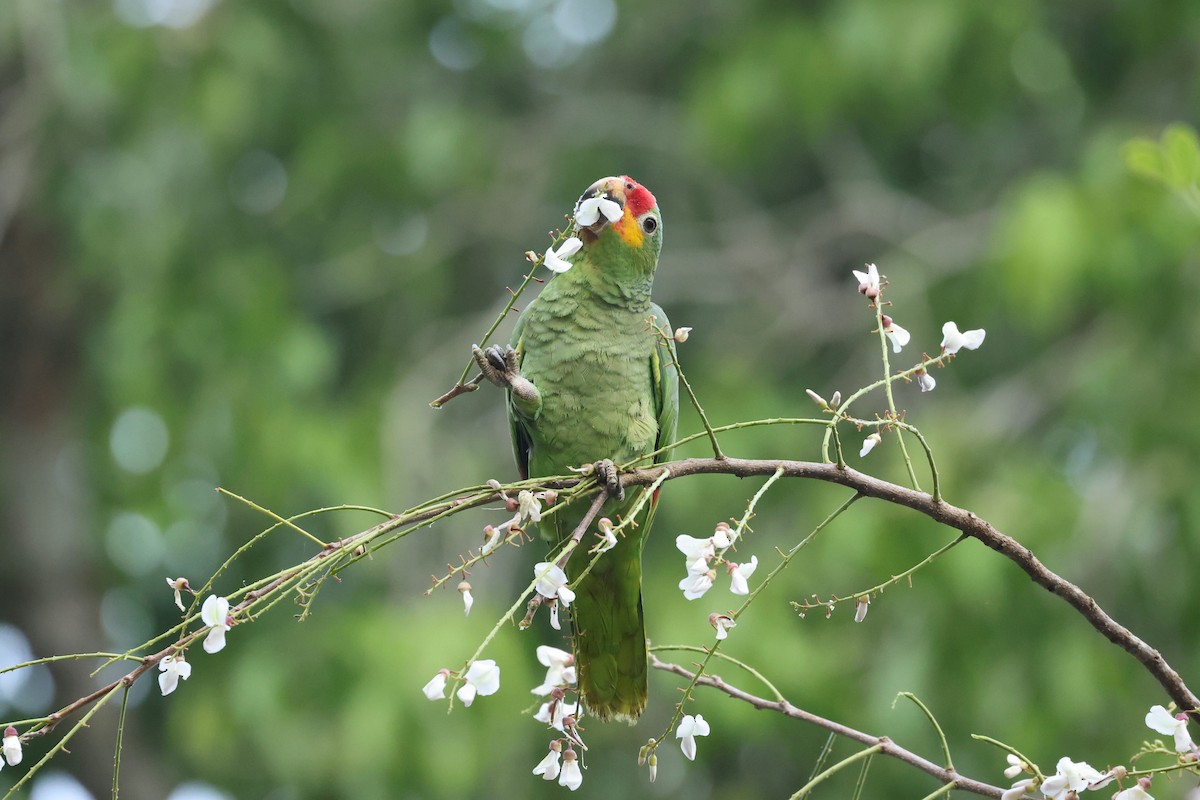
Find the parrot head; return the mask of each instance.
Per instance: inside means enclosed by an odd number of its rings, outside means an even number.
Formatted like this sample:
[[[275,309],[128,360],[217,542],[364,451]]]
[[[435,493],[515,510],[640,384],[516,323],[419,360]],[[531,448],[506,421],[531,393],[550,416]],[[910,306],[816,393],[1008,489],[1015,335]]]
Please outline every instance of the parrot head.
[[[654,194],[629,176],[602,178],[591,185],[580,197],[574,211],[579,235],[585,246],[598,253],[602,253],[639,264],[644,271],[653,271],[661,246],[662,226],[661,217]]]

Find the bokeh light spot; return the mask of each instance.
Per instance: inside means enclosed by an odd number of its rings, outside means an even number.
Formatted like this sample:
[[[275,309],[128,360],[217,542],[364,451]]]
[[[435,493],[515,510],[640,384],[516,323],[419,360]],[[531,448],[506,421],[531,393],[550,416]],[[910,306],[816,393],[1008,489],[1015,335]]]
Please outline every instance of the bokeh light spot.
[[[110,446],[114,459],[121,468],[135,474],[145,474],[159,467],[165,458],[169,445],[169,431],[161,416],[147,407],[132,407],[119,414],[113,426],[110,437]]]

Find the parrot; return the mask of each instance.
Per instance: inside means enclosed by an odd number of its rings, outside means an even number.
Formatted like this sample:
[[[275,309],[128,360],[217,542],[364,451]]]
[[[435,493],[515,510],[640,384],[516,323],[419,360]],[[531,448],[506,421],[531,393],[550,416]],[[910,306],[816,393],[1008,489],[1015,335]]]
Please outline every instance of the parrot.
[[[658,333],[671,330],[667,315],[650,297],[663,236],[662,218],[654,195],[631,177],[606,177],[592,184],[576,202],[574,230],[581,247],[570,259],[570,268],[554,276],[520,314],[508,346],[473,347],[474,358],[487,379],[506,390],[507,409],[514,452],[521,478],[566,474],[572,468],[593,464],[597,480],[609,492],[599,516],[623,521],[636,503],[638,492],[623,493],[615,466],[670,446],[676,439],[679,408],[678,379],[673,338]],[[585,711],[601,720],[635,722],[648,703],[648,657],[641,588],[641,554],[658,501],[657,491],[615,544],[575,586],[576,597],[571,607],[577,686]],[[539,535],[551,544],[567,539],[586,515],[588,503],[577,503],[554,512],[539,523]],[[567,575],[573,582],[591,559],[586,538],[568,560]],[[655,463],[667,461],[668,451],[655,455]]]

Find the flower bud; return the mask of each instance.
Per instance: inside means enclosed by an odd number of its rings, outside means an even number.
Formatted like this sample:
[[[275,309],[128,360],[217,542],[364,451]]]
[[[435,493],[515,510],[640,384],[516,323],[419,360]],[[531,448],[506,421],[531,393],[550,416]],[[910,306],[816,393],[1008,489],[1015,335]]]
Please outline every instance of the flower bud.
[[[4,759],[10,766],[16,766],[22,761],[22,752],[21,743],[17,729],[10,725],[5,728],[2,747]]]
[[[652,753],[649,756],[647,760],[649,767],[649,779],[652,784],[655,781],[657,773],[657,755]]]
[[[546,505],[551,506],[557,502],[558,494],[556,490],[550,489],[543,492],[543,498]]]
[[[809,389],[805,389],[806,394],[810,397],[817,406],[823,410],[829,410],[830,407],[826,400],[813,390]]]
[[[831,409],[836,410],[840,406],[842,398],[840,391],[835,391],[829,403]]]
[[[675,329],[673,337],[676,342],[681,343],[686,342],[692,329],[691,327],[680,327]]]

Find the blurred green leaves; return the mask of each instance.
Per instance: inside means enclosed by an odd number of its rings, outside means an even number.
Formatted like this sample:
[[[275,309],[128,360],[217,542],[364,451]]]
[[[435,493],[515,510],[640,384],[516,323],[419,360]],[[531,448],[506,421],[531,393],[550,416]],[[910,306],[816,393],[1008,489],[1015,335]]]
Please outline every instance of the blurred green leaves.
[[[656,192],[667,231],[655,293],[675,324],[696,327],[680,358],[714,423],[812,412],[803,388],[847,392],[878,376],[872,325],[848,271],[873,260],[892,281],[893,313],[920,349],[935,350],[944,320],[989,330],[986,348],[940,372],[933,395],[897,386],[897,402],[935,447],[948,498],[990,519],[1089,590],[1187,674],[1200,668],[1190,634],[1200,622],[1190,565],[1200,558],[1200,429],[1192,407],[1200,387],[1200,323],[1193,309],[1200,228],[1172,191],[1195,207],[1200,156],[1195,129],[1177,122],[1156,139],[1126,139],[1200,114],[1194,83],[1200,15],[1194,2],[1112,8],[1092,3],[688,2],[588,4],[573,0],[462,0],[446,3],[219,2],[186,27],[128,24],[113,6],[20,2],[0,5],[0,54],[8,83],[0,139],[0,336],[4,355],[5,551],[55,555],[0,560],[0,580],[23,597],[2,612],[29,634],[60,580],[85,599],[84,618],[59,617],[61,632],[99,631],[97,607],[133,609],[162,627],[174,620],[162,574],[200,575],[265,522],[211,493],[220,483],[284,514],[351,501],[400,509],[431,494],[514,474],[499,396],[484,389],[432,413],[425,403],[451,383],[526,265],[584,187],[601,175],[629,172]],[[494,646],[506,678],[502,692],[448,718],[418,690],[435,670],[465,658],[541,553],[511,553],[471,576],[478,604],[465,622],[456,596],[421,597],[428,574],[478,542],[489,512],[476,512],[388,549],[323,592],[311,620],[294,626],[286,611],[241,630],[170,699],[142,699],[129,726],[151,741],[149,761],[167,784],[197,776],[243,796],[486,797],[510,793],[561,797],[529,775],[547,736],[516,714],[531,703],[536,632],[502,632]],[[998,780],[995,753],[959,744],[975,731],[1100,762],[1123,759],[1154,693],[1124,659],[1005,563],[965,542],[907,586],[888,590],[858,627],[845,615],[797,620],[787,601],[860,589],[910,566],[942,542],[941,533],[897,510],[863,502],[787,572],[731,635],[730,653],[758,667],[799,705],[937,752],[921,720],[889,710],[896,691],[916,690],[945,724],[961,769]],[[635,729],[589,726],[589,770],[580,795],[786,796],[804,782],[824,735],[700,694],[714,734],[695,765],[664,756],[658,783],[648,789],[633,757],[674,700],[676,683],[655,676],[649,720]],[[667,485],[646,554],[648,628],[655,643],[707,641],[709,611],[679,597],[675,534],[701,535],[742,510],[753,485],[701,477]],[[844,498],[833,487],[786,485],[767,495],[741,558],[791,545]],[[145,472],[123,470],[110,442],[120,418],[148,408],[167,430]],[[816,457],[808,431],[759,429],[722,438],[731,455]],[[290,563],[303,545],[282,535],[228,576],[235,583]],[[99,724],[73,747],[102,746],[90,783],[105,792],[112,752]],[[313,523],[326,539],[370,523],[344,514]],[[921,796],[933,788],[898,770],[886,796]],[[903,479],[896,453],[881,445],[868,463],[886,477]],[[66,551],[83,560],[86,575],[52,573]],[[68,524],[51,512],[80,509]]]
[[[1197,185],[1200,180],[1200,141],[1194,128],[1184,123],[1175,123],[1166,127],[1158,141],[1143,137],[1138,137],[1126,143],[1122,151],[1122,156],[1127,167],[1137,175],[1159,182],[1176,191],[1196,212],[1200,214],[1200,189]]]

